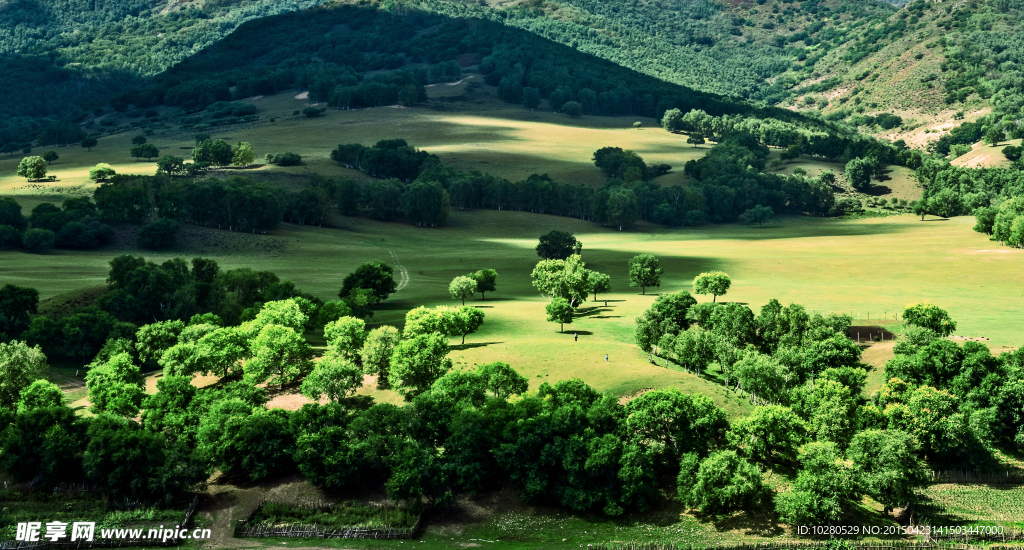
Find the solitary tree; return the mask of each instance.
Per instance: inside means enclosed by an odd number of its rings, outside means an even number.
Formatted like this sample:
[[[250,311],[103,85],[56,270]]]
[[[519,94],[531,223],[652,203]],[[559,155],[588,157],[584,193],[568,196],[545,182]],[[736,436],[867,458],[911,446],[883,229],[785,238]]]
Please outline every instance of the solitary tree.
[[[476,292],[477,284],[476,280],[467,276],[456,276],[451,282],[449,286],[450,295],[455,299],[461,299],[463,305],[465,305],[465,298],[471,296]]]
[[[115,170],[108,164],[104,163],[99,163],[94,168],[90,169],[89,174],[90,179],[98,182],[105,181],[116,174]]]
[[[474,307],[463,306],[457,310],[448,313],[450,320],[446,323],[451,333],[462,337],[462,344],[465,344],[465,337],[477,331],[484,321],[485,315],[481,310]]]
[[[554,230],[541,236],[538,244],[535,250],[539,256],[545,259],[566,259],[575,252],[578,242],[572,233]]]
[[[660,287],[660,277],[663,271],[660,267],[660,262],[656,257],[650,254],[640,254],[630,259],[628,263],[630,282],[630,287],[640,287],[644,295],[647,287]]]
[[[153,144],[146,143],[135,146],[130,149],[130,155],[135,158],[145,158],[148,160],[159,156],[159,149]]]
[[[551,322],[560,322],[560,332],[564,332],[564,324],[571,324],[573,317],[573,308],[565,298],[553,298],[550,303],[546,305],[547,320]]]
[[[377,301],[382,301],[397,290],[397,284],[393,276],[393,268],[381,262],[368,262],[361,265],[353,272],[345,277],[339,297],[344,300],[355,289],[365,289],[371,291]]]
[[[588,279],[591,285],[594,296],[594,300],[598,302],[598,293],[606,293],[611,291],[612,289],[609,275],[594,271],[590,271]]]
[[[157,161],[158,172],[173,176],[182,175],[186,173],[184,158],[172,155],[163,155]]]
[[[704,295],[713,294],[713,303],[717,300],[717,295],[725,295],[731,284],[731,279],[726,273],[719,271],[703,272],[694,278],[693,283],[694,293]]]
[[[951,335],[956,329],[956,322],[952,319],[947,311],[929,303],[909,304],[903,312],[903,319],[905,323],[916,326],[929,329],[943,337]]]
[[[662,118],[661,124],[665,130],[674,133],[680,132],[683,128],[683,114],[680,109],[676,108],[666,110]]]
[[[59,156],[57,152],[53,150],[50,150],[43,153],[43,159],[47,161],[48,164],[52,164],[52,162],[58,160]]]
[[[1001,126],[994,124],[985,132],[984,141],[993,147],[998,145],[1004,138],[1004,131]]]
[[[694,132],[689,135],[687,139],[687,143],[692,144],[695,148],[699,145],[706,143],[704,136],[698,132]]]
[[[97,146],[98,142],[97,138],[91,136],[87,136],[82,139],[80,143],[81,147],[85,148],[91,152],[91,148]]]
[[[477,283],[476,291],[481,293],[482,300],[485,300],[485,293],[496,291],[496,280],[498,273],[493,269],[482,269],[470,275]]]
[[[41,179],[46,176],[47,170],[47,164],[44,158],[37,156],[30,156],[22,159],[18,168],[17,175],[32,180],[36,180]]]
[[[232,150],[232,161],[236,166],[240,166],[244,168],[255,161],[256,155],[250,143],[248,142],[238,142]]]
[[[845,174],[848,181],[855,189],[862,190],[870,187],[870,179],[873,173],[873,165],[868,159],[858,158],[854,158],[847,162],[845,169]]]
[[[143,144],[147,143],[147,138],[145,136],[141,135],[137,135],[132,138],[131,143],[134,145],[143,145]]]

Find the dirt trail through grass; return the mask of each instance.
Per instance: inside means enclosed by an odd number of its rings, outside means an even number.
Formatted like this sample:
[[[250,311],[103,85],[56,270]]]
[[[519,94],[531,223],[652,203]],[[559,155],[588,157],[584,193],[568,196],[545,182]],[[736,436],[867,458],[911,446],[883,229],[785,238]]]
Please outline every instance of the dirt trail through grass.
[[[399,261],[397,256],[394,251],[388,250],[391,256],[396,269],[398,270],[399,278],[396,289],[396,293],[404,289],[408,285],[410,278],[407,269],[403,267]]]

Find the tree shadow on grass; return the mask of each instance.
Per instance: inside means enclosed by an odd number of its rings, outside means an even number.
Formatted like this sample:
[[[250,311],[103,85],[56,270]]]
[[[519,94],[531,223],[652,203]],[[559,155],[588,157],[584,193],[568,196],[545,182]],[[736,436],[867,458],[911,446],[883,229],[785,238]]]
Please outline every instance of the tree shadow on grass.
[[[456,344],[450,346],[450,350],[464,350],[476,348],[485,347],[494,344],[500,344],[505,343],[500,341],[495,341],[493,342],[480,342],[476,343]]]
[[[590,335],[594,334],[590,331],[582,330],[572,330],[571,328],[561,333],[570,336],[574,334],[583,335]]]
[[[591,318],[598,319],[606,319],[617,318],[621,318],[624,316],[610,315],[597,315],[599,316],[594,316]]]
[[[740,530],[748,535],[767,536],[777,536],[785,533],[785,529],[780,523],[773,510],[770,508],[744,511],[729,516],[721,517],[707,517],[700,515],[695,516],[700,520],[709,521],[718,532]]]

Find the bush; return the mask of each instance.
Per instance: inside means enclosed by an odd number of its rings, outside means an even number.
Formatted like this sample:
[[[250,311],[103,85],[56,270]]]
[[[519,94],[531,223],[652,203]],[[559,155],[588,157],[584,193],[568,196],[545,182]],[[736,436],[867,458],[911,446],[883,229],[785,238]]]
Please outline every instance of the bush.
[[[137,238],[137,244],[140,248],[155,249],[169,248],[174,246],[176,242],[176,234],[179,228],[178,222],[170,219],[163,218],[142,227]]]
[[[582,106],[579,102],[573,101],[569,101],[562,105],[561,112],[571,117],[576,118],[580,117],[582,114]]]
[[[286,152],[276,155],[274,155],[268,160],[273,164],[280,166],[296,166],[301,164],[302,157],[296,153]]]
[[[44,229],[30,229],[24,233],[22,240],[22,245],[30,252],[39,254],[47,252],[53,248],[56,239],[55,235],[52,231]]]
[[[303,115],[308,118],[313,118],[317,117],[322,116],[326,109],[311,107],[306,108],[301,111]]]
[[[20,247],[22,242],[22,233],[16,228],[9,225],[0,225],[0,247],[11,247],[13,248]]]
[[[1018,146],[1009,145],[1004,148],[1002,152],[1006,159],[1015,162],[1020,159],[1024,151],[1024,147]]]

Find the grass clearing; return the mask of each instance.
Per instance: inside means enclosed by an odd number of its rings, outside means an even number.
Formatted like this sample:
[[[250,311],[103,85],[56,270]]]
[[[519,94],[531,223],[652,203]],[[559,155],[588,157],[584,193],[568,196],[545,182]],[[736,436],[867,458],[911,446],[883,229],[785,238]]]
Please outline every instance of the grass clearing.
[[[340,111],[329,108],[322,117],[312,118],[291,114],[310,105],[307,99],[297,99],[294,91],[239,101],[259,107],[260,122],[211,127],[201,131],[230,142],[245,141],[252,143],[260,163],[266,153],[294,152],[303,156],[303,165],[295,167],[264,166],[253,170],[221,170],[212,172],[221,177],[257,172],[273,175],[318,173],[331,176],[367,177],[361,172],[344,168],[330,159],[330,153],[338,144],[358,142],[369,146],[381,139],[402,137],[411,145],[438,155],[445,164],[464,170],[475,169],[513,180],[524,179],[533,173],[548,174],[556,180],[602,185],[607,177],[592,164],[593,151],[609,145],[637,151],[648,164],[665,163],[674,166],[671,172],[655,180],[664,185],[683,184],[687,179],[681,171],[686,161],[703,156],[711,146],[695,147],[685,144],[685,137],[665,132],[654,118],[586,116],[576,119],[549,111],[532,111],[497,99],[495,88],[476,83],[476,74],[465,78],[463,93],[456,101],[433,102],[410,109],[398,106]],[[131,139],[142,131],[133,131],[102,137],[91,152],[77,146],[54,148],[61,157],[48,170],[57,177],[57,182],[29,182],[14,175],[22,155],[0,156],[0,195],[84,194],[96,186],[88,180],[88,169],[101,162],[110,163],[118,173],[154,174],[155,161],[136,161],[130,157]],[[147,140],[159,148],[161,155],[170,154],[190,158],[196,130],[173,129],[156,130]],[[635,121],[643,122],[642,129],[632,128]],[[39,155],[48,148],[36,148],[32,154]],[[437,85],[438,94],[447,92]]]
[[[384,302],[369,324],[400,324],[408,310],[419,305],[454,304],[446,292],[451,278],[487,266],[499,271],[498,292],[467,302],[487,313],[486,324],[463,345],[453,340],[453,358],[460,369],[492,361],[506,361],[530,379],[532,387],[578,376],[599,390],[621,396],[647,388],[673,387],[708,395],[735,417],[752,409],[748,401],[712,382],[681,371],[654,365],[633,344],[634,321],[660,294],[688,288],[694,275],[719,268],[732,275],[733,285],[725,299],[745,303],[756,311],[771,298],[803,304],[810,311],[851,313],[858,325],[874,324],[911,303],[927,299],[947,309],[958,322],[958,335],[981,337],[992,347],[1020,345],[1016,321],[1024,299],[1015,276],[1022,251],[999,247],[971,229],[971,217],[924,221],[910,215],[850,220],[785,217],[762,228],[733,224],[673,230],[640,223],[634,231],[618,232],[576,219],[525,213],[468,210],[454,211],[447,227],[427,229],[360,218],[336,218],[339,229],[288,225],[266,236],[191,227],[176,251],[154,254],[123,246],[91,251],[59,251],[45,255],[0,251],[0,281],[39,288],[43,300],[67,291],[104,284],[109,260],[119,253],[141,254],[158,263],[175,256],[214,258],[225,269],[245,266],[272,271],[323,299],[334,299],[345,275],[364,261],[401,262],[411,275],[408,286]],[[584,243],[583,256],[589,268],[610,274],[615,291],[585,304],[576,320],[560,333],[557,325],[544,321],[546,300],[532,288],[528,274],[538,259],[533,249],[538,236],[552,229],[571,231]],[[646,251],[660,257],[665,273],[661,286],[643,296],[628,287],[627,258]],[[391,402],[396,396],[369,387],[364,391]],[[878,370],[886,357],[875,359]]]

